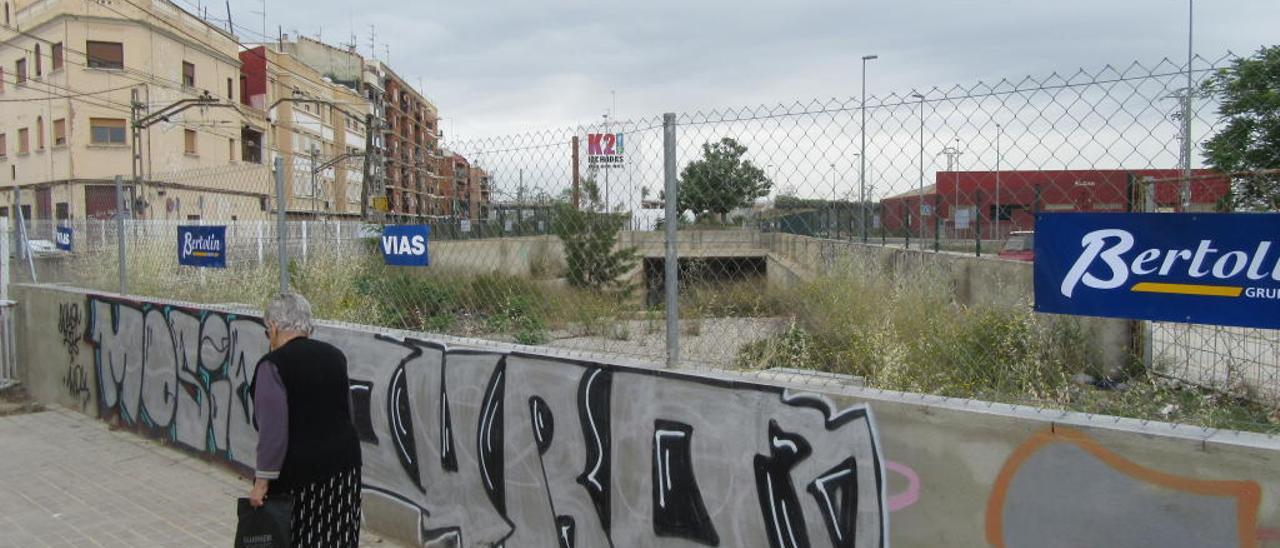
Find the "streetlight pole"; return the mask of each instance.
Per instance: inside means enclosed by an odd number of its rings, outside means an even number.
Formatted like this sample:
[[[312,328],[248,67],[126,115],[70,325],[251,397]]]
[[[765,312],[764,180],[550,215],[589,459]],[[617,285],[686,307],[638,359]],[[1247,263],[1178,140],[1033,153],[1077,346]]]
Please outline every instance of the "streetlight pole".
[[[866,61],[878,59],[878,55],[865,55],[861,57],[862,63],[861,124],[860,132],[861,136],[859,184],[860,196],[859,204],[861,212],[860,226],[862,243],[866,244],[868,239],[866,203],[867,199],[865,183],[866,177],[866,166]]]
[[[605,212],[607,213],[611,213],[609,180],[609,169],[608,162],[606,162],[600,167],[604,172],[604,187],[605,200],[604,198]],[[604,122],[604,131],[607,135],[609,132],[609,113],[605,113],[602,115]]]
[[[1186,86],[1183,96],[1182,113],[1183,130],[1182,149],[1183,163],[1182,167],[1183,175],[1180,192],[1183,212],[1188,211],[1191,204],[1191,186],[1192,144],[1191,139],[1193,83],[1192,69],[1193,55],[1194,0],[1188,0],[1188,20]]]
[[[921,241],[922,250],[923,248],[923,226],[924,196],[924,167],[923,163],[924,153],[924,95],[917,93],[913,93],[910,97],[919,99],[919,119],[920,123],[919,138],[919,179],[917,201],[918,199],[918,205],[916,214],[919,218],[917,224],[920,233],[918,236]]]

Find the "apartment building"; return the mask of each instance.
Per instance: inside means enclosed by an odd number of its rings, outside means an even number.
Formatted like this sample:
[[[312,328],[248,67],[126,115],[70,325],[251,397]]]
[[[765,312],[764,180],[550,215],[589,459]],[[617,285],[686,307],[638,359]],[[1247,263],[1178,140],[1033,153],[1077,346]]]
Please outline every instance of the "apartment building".
[[[472,161],[460,154],[445,150],[439,164],[439,171],[444,177],[444,183],[441,187],[449,204],[449,217],[457,219],[467,219],[473,222],[486,222],[494,219],[491,174],[477,162]]]
[[[128,184],[134,217],[154,219],[233,215],[243,218],[265,217],[270,176],[261,162],[261,151],[243,140],[246,134],[265,131],[265,119],[239,109],[240,49],[234,37],[165,0],[142,3],[71,0],[0,0],[5,6],[0,35],[0,99],[5,100],[0,116],[0,215],[8,215],[17,187],[24,192],[22,212],[27,219],[66,219],[110,216],[116,208],[113,177],[133,175],[132,151],[135,143],[141,157],[137,172],[141,185]],[[141,130],[136,143],[130,121],[196,97],[205,97],[202,105],[172,113]],[[197,175],[235,165],[240,181],[229,186],[224,178]]]
[[[444,177],[436,172],[436,168],[442,155],[439,143],[438,123],[439,117],[435,106],[387,66],[377,61],[372,61],[384,78],[383,97],[385,122],[383,126],[384,144],[385,185],[392,218],[409,221],[446,217],[449,213],[449,198],[442,193]]]
[[[287,213],[296,218],[314,218],[360,216],[364,191],[365,151],[367,147],[367,118],[371,107],[363,96],[348,86],[335,83],[332,79],[293,55],[269,46],[260,46],[239,53],[242,64],[242,104],[264,112],[270,121],[268,161],[273,163],[277,155],[283,158]]]

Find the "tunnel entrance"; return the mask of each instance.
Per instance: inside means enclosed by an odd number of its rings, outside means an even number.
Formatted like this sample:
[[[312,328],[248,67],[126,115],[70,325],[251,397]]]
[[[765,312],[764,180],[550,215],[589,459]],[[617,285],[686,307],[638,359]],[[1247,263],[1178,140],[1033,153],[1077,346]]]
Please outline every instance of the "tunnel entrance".
[[[724,285],[745,282],[760,282],[762,291],[767,279],[767,261],[765,257],[692,257],[678,259],[678,273],[681,292],[685,294],[690,288]],[[643,265],[646,288],[645,301],[647,307],[655,307],[663,305],[665,298],[665,258],[645,258]]]

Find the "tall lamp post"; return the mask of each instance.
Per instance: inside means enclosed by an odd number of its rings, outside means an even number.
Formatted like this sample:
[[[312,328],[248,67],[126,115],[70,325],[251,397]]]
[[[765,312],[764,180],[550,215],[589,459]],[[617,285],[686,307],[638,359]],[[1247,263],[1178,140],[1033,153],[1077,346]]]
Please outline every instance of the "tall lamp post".
[[[866,69],[867,61],[878,59],[878,55],[863,55],[862,59],[862,72],[861,115],[861,133],[859,187],[859,205],[861,212],[860,226],[862,243],[866,244],[868,239],[866,203],[867,199],[865,182],[866,178],[865,172],[866,168]]]
[[[920,123],[919,138],[919,181],[917,198],[918,202],[916,215],[919,217],[917,224],[919,232],[918,236],[922,241],[921,245],[923,249],[924,178],[924,167],[923,163],[924,153],[924,104],[925,96],[919,93],[913,93],[910,97],[915,98],[919,100],[919,119]]]
[[[1183,177],[1180,187],[1181,209],[1184,213],[1189,210],[1191,203],[1191,185],[1192,145],[1191,138],[1192,116],[1193,80],[1192,72],[1193,52],[1194,0],[1188,0],[1188,26],[1187,49],[1186,86],[1183,96],[1182,113],[1182,130],[1183,134],[1182,145],[1182,165]]]

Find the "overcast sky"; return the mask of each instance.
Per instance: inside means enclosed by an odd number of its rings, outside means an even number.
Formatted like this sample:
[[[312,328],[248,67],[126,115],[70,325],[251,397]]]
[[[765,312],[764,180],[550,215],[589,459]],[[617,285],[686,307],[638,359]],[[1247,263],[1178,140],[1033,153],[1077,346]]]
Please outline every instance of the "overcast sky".
[[[1187,0],[1100,0],[842,1],[793,0],[788,2],[667,0],[637,2],[517,1],[441,1],[383,0],[356,4],[334,0],[267,0],[267,29],[274,36],[277,25],[333,43],[348,42],[353,28],[362,54],[370,54],[370,24],[377,28],[377,56],[384,59],[389,46],[391,65],[438,104],[446,132],[465,137],[491,136],[596,121],[611,105],[610,90],[616,90],[618,117],[629,118],[681,111],[858,95],[862,54],[878,54],[868,73],[869,94],[939,87],[1116,64],[1186,58]],[[1266,44],[1279,44],[1280,0],[1202,0],[1196,5],[1195,50],[1213,58],[1227,51],[1247,54]],[[259,39],[261,0],[231,0],[232,13],[247,42]]]

